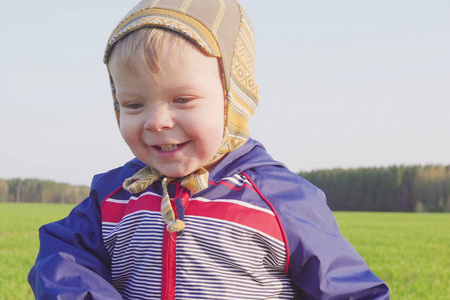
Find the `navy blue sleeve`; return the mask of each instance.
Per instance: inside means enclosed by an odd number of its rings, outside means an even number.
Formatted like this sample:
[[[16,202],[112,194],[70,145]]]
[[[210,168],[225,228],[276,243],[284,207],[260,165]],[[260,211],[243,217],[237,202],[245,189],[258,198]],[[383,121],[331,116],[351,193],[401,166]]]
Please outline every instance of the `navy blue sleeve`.
[[[101,228],[101,216],[97,192],[93,189],[89,197],[73,209],[69,216],[62,220],[42,226],[39,231],[40,243],[40,250],[35,264],[30,271],[28,278],[29,283],[37,299],[123,299],[110,283],[110,258],[103,244]]]
[[[62,220],[42,226],[39,231],[40,249],[36,261],[29,274],[28,281],[37,299],[104,299],[112,300],[123,298],[111,284],[110,257],[103,243],[102,230],[102,220],[100,208],[102,201],[113,192],[122,186],[123,181],[144,166],[140,161],[134,159],[123,166],[100,175],[94,176],[89,197],[73,209],[69,216]]]
[[[319,189],[299,176],[281,167],[262,167],[246,172],[250,179],[254,182],[262,197],[271,204],[280,221],[286,236],[287,248],[289,260],[288,272],[292,280],[300,289],[300,299],[389,299],[389,288],[369,268],[363,259],[354,248],[340,233],[335,218],[327,205],[324,193]]]

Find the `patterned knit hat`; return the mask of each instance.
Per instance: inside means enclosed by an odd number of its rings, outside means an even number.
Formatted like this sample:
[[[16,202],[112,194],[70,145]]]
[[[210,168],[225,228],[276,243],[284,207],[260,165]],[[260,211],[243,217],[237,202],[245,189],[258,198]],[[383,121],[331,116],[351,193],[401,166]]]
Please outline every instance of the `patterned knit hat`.
[[[156,27],[168,29],[179,33],[199,46],[206,54],[220,59],[224,79],[226,98],[224,136],[220,147],[217,153],[209,162],[216,161],[224,155],[244,144],[249,138],[248,122],[257,107],[259,99],[259,92],[254,76],[254,68],[255,48],[253,28],[247,15],[239,4],[234,0],[144,0],[134,7],[122,20],[113,32],[108,41],[103,62],[107,63],[113,47],[124,36],[143,27]],[[114,83],[111,77],[111,85],[115,104],[116,103]],[[116,117],[119,123],[119,106],[115,105]]]

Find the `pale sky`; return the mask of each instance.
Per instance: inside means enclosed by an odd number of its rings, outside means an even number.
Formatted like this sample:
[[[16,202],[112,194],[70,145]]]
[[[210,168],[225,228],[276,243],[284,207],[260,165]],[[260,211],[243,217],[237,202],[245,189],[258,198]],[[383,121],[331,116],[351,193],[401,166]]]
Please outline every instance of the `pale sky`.
[[[450,164],[450,0],[379,0],[375,1],[347,0],[304,1],[282,0],[241,0],[254,24],[257,40],[256,78],[261,92],[260,106],[251,122],[251,136],[263,143],[274,158],[284,163],[294,172],[341,167],[348,168],[397,165]],[[114,117],[107,73],[102,61],[104,46],[115,25],[138,1],[120,0],[13,0],[0,0],[0,86],[1,90],[0,127],[0,178],[36,178],[89,185],[93,175],[120,166],[133,157],[120,135]]]

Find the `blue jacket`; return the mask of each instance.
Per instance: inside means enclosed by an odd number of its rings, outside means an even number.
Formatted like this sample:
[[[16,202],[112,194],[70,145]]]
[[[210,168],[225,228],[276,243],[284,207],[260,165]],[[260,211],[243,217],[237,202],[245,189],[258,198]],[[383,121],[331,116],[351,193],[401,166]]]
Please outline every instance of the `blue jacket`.
[[[177,183],[170,184],[169,189],[175,212],[187,225],[181,234],[168,234],[160,214],[161,186],[157,182],[139,195],[131,195],[121,188],[123,181],[145,166],[136,158],[119,168],[94,177],[89,197],[74,209],[66,219],[40,227],[40,251],[35,264],[29,275],[29,282],[37,299],[268,299],[389,299],[389,289],[369,268],[352,246],[342,237],[322,191],[272,159],[258,142],[250,139],[245,145],[230,153],[210,172],[209,187],[194,196]]]

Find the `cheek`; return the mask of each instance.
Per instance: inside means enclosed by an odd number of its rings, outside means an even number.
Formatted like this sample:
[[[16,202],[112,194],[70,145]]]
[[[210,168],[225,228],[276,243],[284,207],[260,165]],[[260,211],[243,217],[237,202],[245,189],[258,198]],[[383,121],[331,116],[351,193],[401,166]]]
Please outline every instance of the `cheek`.
[[[208,120],[206,128],[207,132],[205,135],[209,141],[209,143],[210,147],[214,147],[214,148],[216,152],[219,148],[221,144],[223,138],[224,132],[224,122],[223,109],[222,111],[218,111],[214,114],[210,114],[209,120]]]
[[[120,127],[119,127],[121,135],[126,142],[128,144],[132,143],[136,140],[138,139],[138,131],[136,125],[127,118],[125,117],[121,117],[120,120]]]
[[[210,153],[212,151],[216,152],[219,148],[223,137],[223,115],[213,113],[209,110],[201,114],[192,115],[189,121],[186,125],[187,133],[199,142],[198,146],[201,147],[197,150],[204,152]]]

